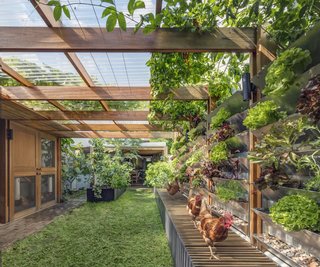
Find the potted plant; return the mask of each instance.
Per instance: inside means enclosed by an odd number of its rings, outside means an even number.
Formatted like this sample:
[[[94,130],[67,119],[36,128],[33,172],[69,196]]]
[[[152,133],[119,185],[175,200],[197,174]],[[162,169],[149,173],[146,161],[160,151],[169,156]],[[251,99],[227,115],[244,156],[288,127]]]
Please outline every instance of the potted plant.
[[[130,163],[124,161],[120,150],[117,148],[113,155],[107,152],[105,146],[105,141],[102,139],[92,139],[90,142],[93,148],[93,150],[90,155],[91,165],[91,182],[90,180],[91,187],[87,189],[87,200],[91,202],[108,201],[115,200],[123,193],[130,183],[130,175],[133,169]]]

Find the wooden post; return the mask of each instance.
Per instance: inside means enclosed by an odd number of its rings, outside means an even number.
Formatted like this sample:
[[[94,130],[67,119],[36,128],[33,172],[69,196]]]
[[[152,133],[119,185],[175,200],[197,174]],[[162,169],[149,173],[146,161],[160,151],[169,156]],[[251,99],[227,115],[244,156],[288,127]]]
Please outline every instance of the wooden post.
[[[4,223],[8,222],[8,169],[8,151],[7,130],[7,121],[3,119],[0,119],[0,223]]]
[[[249,167],[249,196],[250,218],[250,224],[249,222],[250,230],[250,239],[252,244],[256,244],[256,241],[254,237],[255,234],[260,235],[262,232],[262,220],[253,212],[253,208],[258,208],[262,207],[262,196],[261,191],[257,190],[254,186],[255,180],[259,178],[261,174],[261,169],[258,164],[254,164],[250,162]],[[276,45],[270,41],[268,39],[265,33],[260,27],[257,31],[257,50],[251,54],[250,61],[250,71],[251,77],[253,77],[262,70],[263,67],[268,64],[275,59]],[[260,100],[261,96],[261,92],[258,87],[256,91],[252,93],[252,98],[250,102],[250,106]],[[249,137],[249,150],[252,151],[255,147],[257,139],[250,130]]]
[[[61,138],[57,138],[57,149],[56,147],[57,155],[57,201],[58,203],[62,202],[62,171],[61,146]]]

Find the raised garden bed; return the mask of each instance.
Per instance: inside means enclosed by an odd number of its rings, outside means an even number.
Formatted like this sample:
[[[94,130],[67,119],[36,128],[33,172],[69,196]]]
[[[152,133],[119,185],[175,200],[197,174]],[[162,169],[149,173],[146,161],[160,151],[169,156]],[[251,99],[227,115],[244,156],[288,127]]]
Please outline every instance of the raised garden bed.
[[[273,222],[271,218],[266,210],[258,209],[253,209],[256,214],[268,225],[272,228],[267,230],[270,234],[275,236],[284,242],[294,246],[299,246],[306,251],[320,258],[320,234],[307,230],[292,232],[285,231],[283,227]]]
[[[212,203],[217,207],[225,210],[228,211],[241,219],[247,222],[248,222],[248,213],[249,203],[245,202],[230,201],[226,202],[221,201],[215,194],[209,193],[212,199]]]
[[[300,248],[289,245],[275,237],[267,234],[258,236],[254,235],[255,238],[262,247],[263,252],[267,251],[271,253],[285,263],[290,266],[295,267],[302,267],[319,266],[320,262],[315,257],[301,249]]]
[[[88,188],[87,191],[87,201],[90,202],[104,202],[111,201],[115,200],[121,196],[126,190],[125,188],[123,189],[103,188],[101,194],[101,198],[97,198],[94,194],[94,192],[92,188]]]
[[[318,202],[320,202],[320,192],[306,190],[304,189],[293,188],[282,186],[280,186],[278,190],[273,190],[269,188],[262,190],[262,194],[267,198],[270,200],[275,201],[277,201],[283,197],[287,195],[294,194],[300,194],[305,195],[313,199]]]

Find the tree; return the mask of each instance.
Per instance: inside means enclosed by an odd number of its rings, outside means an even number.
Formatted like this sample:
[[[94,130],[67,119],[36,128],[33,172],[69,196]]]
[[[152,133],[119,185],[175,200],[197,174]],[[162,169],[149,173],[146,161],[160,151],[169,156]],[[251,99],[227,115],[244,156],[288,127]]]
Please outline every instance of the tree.
[[[71,191],[73,182],[80,179],[79,175],[85,175],[89,174],[89,168],[87,156],[85,154],[83,148],[81,144],[75,145],[74,141],[70,138],[63,138],[61,146],[62,155],[62,179],[65,191]]]

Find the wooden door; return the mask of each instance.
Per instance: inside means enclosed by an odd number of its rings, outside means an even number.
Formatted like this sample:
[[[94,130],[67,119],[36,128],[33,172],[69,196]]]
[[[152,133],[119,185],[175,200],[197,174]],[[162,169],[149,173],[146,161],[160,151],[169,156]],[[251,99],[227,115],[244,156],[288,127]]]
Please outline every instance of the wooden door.
[[[57,159],[56,150],[56,138],[42,133],[33,129],[19,125],[11,122],[11,127],[13,131],[13,139],[10,145],[11,156],[10,189],[10,219],[15,219],[32,213],[44,207],[51,205],[56,202],[56,174]]]
[[[11,127],[13,131],[13,139],[10,143],[10,153],[11,151],[10,166],[10,216],[11,219],[17,218],[36,211],[37,207],[37,200],[38,192],[37,188],[38,172],[37,168],[39,164],[38,159],[38,142],[37,131],[31,129],[17,124],[11,123]]]

